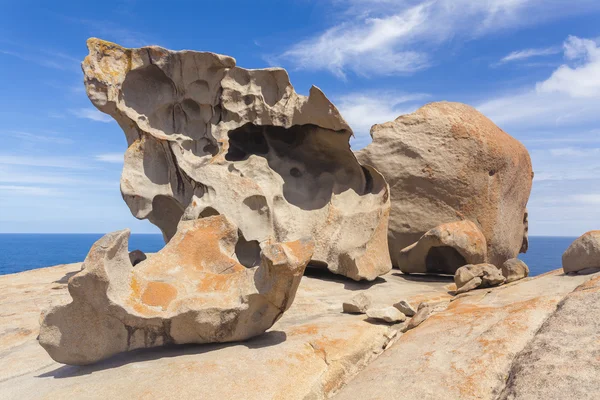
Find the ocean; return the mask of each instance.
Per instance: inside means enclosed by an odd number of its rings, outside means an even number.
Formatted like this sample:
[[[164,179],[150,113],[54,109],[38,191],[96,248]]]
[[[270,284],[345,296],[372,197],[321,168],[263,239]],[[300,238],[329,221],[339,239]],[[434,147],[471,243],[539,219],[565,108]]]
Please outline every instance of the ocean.
[[[100,238],[103,234],[0,234],[0,275],[15,273],[38,268],[83,261],[93,243]],[[538,275],[561,267],[562,254],[575,239],[575,237],[530,237],[530,244],[528,253],[519,256],[529,267],[531,276]],[[161,234],[132,234],[129,241],[130,250],[138,249],[147,252],[156,252],[165,246]]]

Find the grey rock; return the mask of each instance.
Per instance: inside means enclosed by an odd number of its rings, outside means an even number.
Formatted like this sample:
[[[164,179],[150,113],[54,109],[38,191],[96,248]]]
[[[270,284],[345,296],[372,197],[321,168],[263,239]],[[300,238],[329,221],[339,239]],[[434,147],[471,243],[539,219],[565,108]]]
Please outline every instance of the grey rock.
[[[407,325],[406,331],[407,330],[414,329],[422,323],[431,315],[432,311],[431,307],[426,306],[424,307],[420,307],[416,314],[411,318]]]
[[[415,316],[416,312],[412,306],[405,300],[402,300],[392,305],[404,314],[409,317]]]

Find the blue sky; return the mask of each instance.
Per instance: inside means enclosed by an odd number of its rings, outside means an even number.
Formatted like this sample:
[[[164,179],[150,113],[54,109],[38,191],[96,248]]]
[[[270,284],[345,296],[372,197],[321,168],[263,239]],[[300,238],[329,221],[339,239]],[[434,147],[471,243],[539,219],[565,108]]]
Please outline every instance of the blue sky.
[[[111,118],[96,111],[85,95],[79,64],[87,53],[85,39],[94,36],[131,47],[155,44],[172,49],[190,49],[217,52],[235,57],[239,66],[249,68],[285,66],[297,91],[306,95],[311,85],[318,85],[334,102],[355,131],[352,147],[358,149],[370,142],[369,129],[372,124],[389,121],[430,101],[446,100],[470,103],[527,146],[531,154],[536,175],[530,203],[530,234],[575,236],[600,225],[600,0],[409,0],[171,1],[34,2],[25,1],[0,3],[0,232],[105,232],[130,227],[137,233],[158,232],[150,223],[133,218],[119,193],[119,180],[126,143],[121,130]]]

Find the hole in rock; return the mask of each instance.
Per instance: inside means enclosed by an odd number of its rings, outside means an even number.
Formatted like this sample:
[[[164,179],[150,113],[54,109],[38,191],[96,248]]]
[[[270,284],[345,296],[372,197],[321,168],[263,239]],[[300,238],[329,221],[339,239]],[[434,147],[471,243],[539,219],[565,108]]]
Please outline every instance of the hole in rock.
[[[158,195],[153,198],[152,205],[152,212],[148,215],[148,220],[160,228],[163,234],[163,237],[166,243],[174,236],[177,230],[177,226],[184,212],[183,206],[176,200],[174,198],[163,195]]]
[[[365,194],[365,180],[368,184],[371,174],[367,174],[357,162],[348,145],[349,133],[345,131],[336,131],[324,129],[314,125],[295,125],[289,128],[268,125],[260,126],[249,123],[229,132],[229,149],[225,156],[226,160],[236,162],[248,160],[252,155],[265,158],[270,168],[283,178],[283,196],[287,202],[305,210],[321,209],[328,204],[333,194],[339,194],[351,189],[359,195]],[[374,182],[380,191],[385,183],[386,182]]]
[[[427,254],[426,259],[426,266],[427,272],[447,274],[454,274],[457,269],[467,264],[465,259],[455,248],[448,246],[440,246],[438,247],[432,247]]]
[[[237,257],[239,262],[244,266],[248,268],[254,267],[260,264],[261,257],[260,256],[261,249],[258,241],[255,240],[247,241],[244,237],[241,231],[238,230],[238,241],[235,247],[235,253]]]
[[[494,176],[496,173],[496,171],[494,170],[490,170],[489,172],[489,176]]]
[[[199,218],[206,218],[208,217],[220,215],[220,214],[218,211],[211,207],[207,207],[199,214]]]

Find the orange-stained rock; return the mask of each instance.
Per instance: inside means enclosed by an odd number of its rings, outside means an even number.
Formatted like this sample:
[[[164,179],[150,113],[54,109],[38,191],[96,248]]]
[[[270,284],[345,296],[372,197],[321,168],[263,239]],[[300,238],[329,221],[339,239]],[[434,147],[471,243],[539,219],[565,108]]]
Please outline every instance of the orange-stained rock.
[[[489,262],[499,267],[508,259],[515,258],[519,252],[527,250],[527,221],[526,206],[531,188],[533,175],[531,161],[527,150],[521,143],[500,129],[491,121],[472,107],[458,103],[440,102],[426,105],[412,114],[400,116],[396,120],[376,125],[371,128],[372,143],[356,154],[360,162],[374,167],[382,173],[390,185],[392,205],[389,224],[388,241],[393,265],[400,266],[399,254],[401,250],[417,241],[424,233],[438,225],[459,220],[471,220],[476,224],[486,238]]]
[[[232,57],[207,52],[167,50],[156,46],[130,49],[93,38],[88,40],[89,54],[82,64],[88,97],[99,110],[112,116],[124,131],[128,143],[121,180],[121,193],[133,215],[139,219],[147,219],[160,228],[166,241],[171,240],[180,221],[222,214],[236,224],[246,242],[261,244],[272,239],[285,242],[311,236],[315,243],[313,262],[336,273],[358,280],[372,280],[392,270],[387,248],[387,226],[390,207],[389,188],[379,171],[358,162],[348,143],[353,133],[336,108],[317,87],[312,86],[308,97],[296,93],[285,70],[278,68],[249,70],[238,67]]]
[[[433,273],[454,274],[458,268],[468,264],[478,264],[487,261],[487,250],[485,237],[473,222],[466,220],[442,224],[427,232],[415,243],[402,250],[398,255],[398,266],[404,273]]]
[[[272,326],[291,305],[305,268],[312,255],[313,245],[309,240],[264,245],[260,253],[260,266],[248,268],[240,263],[236,250],[239,240],[236,227],[223,216],[181,222],[177,232],[169,243],[157,254],[133,267],[128,252],[129,230],[108,234],[95,243],[85,261],[82,270],[69,280],[69,291],[73,299],[71,303],[54,307],[44,314],[41,323],[39,341],[54,360],[66,364],[83,365],[92,363],[124,351],[170,344],[224,342],[244,340],[262,333]]]

